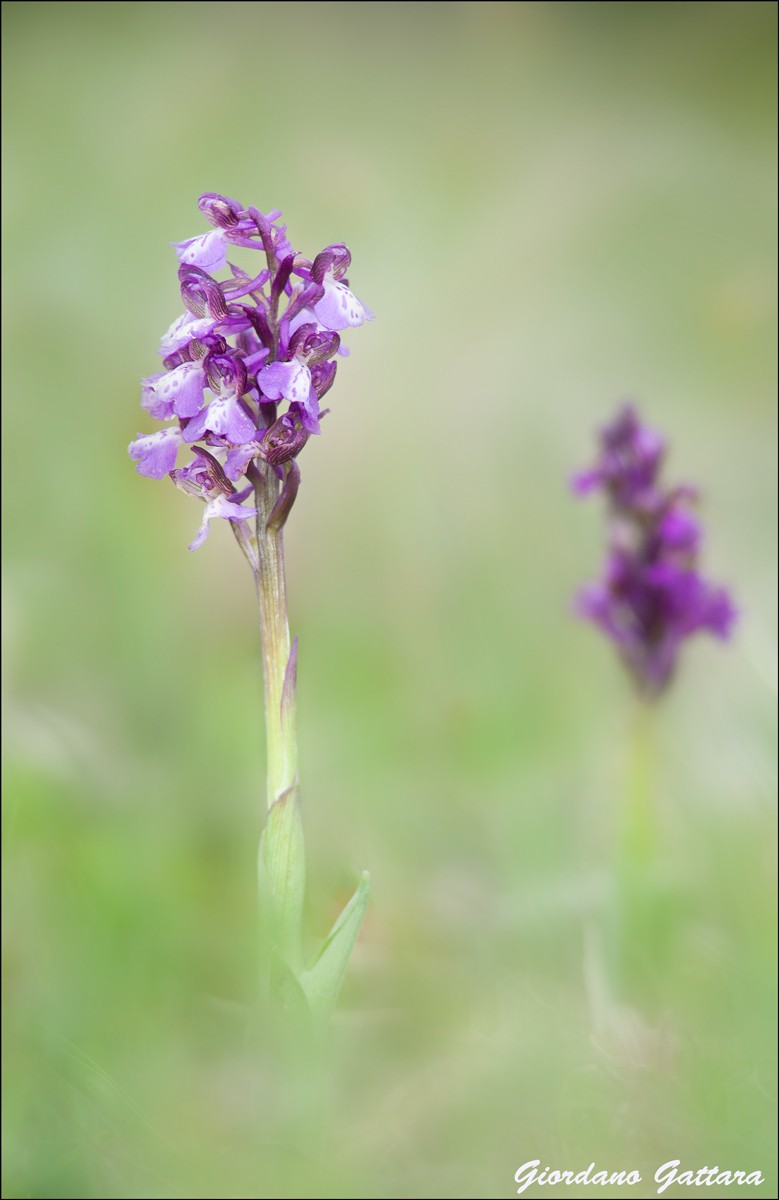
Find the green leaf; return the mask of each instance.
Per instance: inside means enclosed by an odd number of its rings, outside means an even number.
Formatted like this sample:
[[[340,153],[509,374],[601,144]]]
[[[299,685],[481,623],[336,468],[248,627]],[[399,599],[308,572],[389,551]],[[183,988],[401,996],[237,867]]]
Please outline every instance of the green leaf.
[[[312,1011],[325,1018],[332,1011],[346,971],[349,958],[357,937],[367,907],[370,890],[369,874],[364,872],[354,894],[337,919],[314,961],[301,975],[300,982]]]
[[[270,808],[260,844],[258,868],[259,896],[263,944],[266,960],[277,957],[284,961],[294,973],[301,965],[300,941],[305,882],[305,867],[302,822],[297,785],[282,794]]]

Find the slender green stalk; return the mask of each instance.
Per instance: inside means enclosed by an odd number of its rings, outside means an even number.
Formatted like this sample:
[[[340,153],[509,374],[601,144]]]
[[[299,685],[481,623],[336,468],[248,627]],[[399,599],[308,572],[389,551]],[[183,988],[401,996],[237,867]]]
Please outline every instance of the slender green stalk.
[[[643,1042],[647,1009],[651,1009],[659,965],[653,944],[655,919],[654,885],[658,840],[655,831],[652,756],[652,733],[653,709],[640,699],[631,715],[631,725],[624,742],[626,754],[622,775],[623,785],[617,788],[615,821],[609,893],[602,924],[589,926],[586,932],[585,955],[585,974],[595,1033],[608,1055],[631,1063],[642,1062],[651,1051]]]
[[[628,739],[628,755],[624,801],[621,811],[619,857],[623,873],[643,872],[652,861],[656,839],[652,790],[652,729],[654,709],[651,704],[639,699],[634,710],[631,734]]]
[[[290,479],[290,467],[282,484],[269,464],[255,480],[257,514],[256,529],[257,566],[254,573],[258,600],[262,645],[267,769],[267,819],[259,847],[258,876],[261,946],[261,994],[278,998],[283,1008],[297,1004],[300,998],[298,976],[302,967],[302,918],[305,882],[305,858],[298,782],[295,708],[296,646],[291,643],[287,612],[283,546],[284,502],[283,489]]]
[[[663,912],[658,893],[658,844],[656,804],[653,781],[653,727],[654,709],[651,704],[639,700],[634,712],[632,726],[627,742],[627,758],[625,780],[618,820],[611,922],[611,972],[616,995],[624,1001],[649,1003],[657,986],[662,956],[661,952]]]
[[[291,643],[288,623],[283,543],[283,528],[269,522],[279,498],[281,486],[272,469],[267,465],[256,485],[258,567],[255,573],[262,645],[266,735],[267,773],[267,808],[271,807],[285,792],[297,784],[297,750],[294,663],[290,664]]]

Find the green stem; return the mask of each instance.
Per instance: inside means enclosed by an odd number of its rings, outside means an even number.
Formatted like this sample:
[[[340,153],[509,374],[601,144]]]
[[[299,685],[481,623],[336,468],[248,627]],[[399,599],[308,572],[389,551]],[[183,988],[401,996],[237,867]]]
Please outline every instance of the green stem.
[[[652,727],[655,713],[651,705],[640,701],[633,715],[633,727],[627,741],[628,758],[625,785],[619,817],[616,852],[612,922],[612,975],[617,996],[622,1000],[635,999],[649,1000],[657,984],[659,919],[655,882],[657,866],[656,798],[653,794]]]
[[[297,783],[297,747],[294,678],[290,678],[285,690],[285,681],[290,661],[291,643],[288,623],[283,546],[283,528],[268,527],[269,519],[280,493],[280,483],[271,467],[266,466],[262,478],[256,485],[258,567],[255,578],[258,600],[262,645],[267,757],[267,808]]]
[[[261,987],[263,994],[276,997],[283,1008],[300,1002],[298,975],[302,965],[302,917],[305,880],[305,861],[298,781],[295,701],[296,647],[291,644],[287,612],[283,548],[283,524],[288,508],[278,502],[283,488],[272,467],[266,464],[255,484],[257,515],[256,530],[257,568],[255,572],[262,645],[267,761],[267,819],[260,843],[258,863],[258,892],[261,938]]]
[[[654,711],[650,704],[639,699],[634,715],[632,734],[629,739],[625,803],[622,812],[620,839],[620,858],[624,870],[630,873],[635,871],[644,872],[654,857],[655,838],[652,787],[652,726]]]

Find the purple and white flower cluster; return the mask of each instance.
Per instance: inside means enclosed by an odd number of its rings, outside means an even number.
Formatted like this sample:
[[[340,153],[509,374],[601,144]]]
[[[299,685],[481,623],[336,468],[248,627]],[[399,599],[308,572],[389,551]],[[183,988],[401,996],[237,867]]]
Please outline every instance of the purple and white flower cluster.
[[[205,234],[174,244],[180,264],[178,271],[184,310],[163,336],[160,349],[164,370],[142,380],[142,405],[153,418],[169,422],[162,430],[138,437],[128,448],[140,474],[157,479],[169,475],[175,484],[206,502],[205,517],[190,550],[202,545],[213,517],[241,523],[257,511],[243,502],[253,493],[257,469],[274,470],[280,477],[311,436],[320,433],[321,401],[334,382],[341,332],[370,320],[373,314],[351,293],[346,276],[352,258],[345,244],[329,245],[311,261],[298,254],[288,240],[277,210],[266,215],[225,196],[208,192],[198,199],[201,212],[214,228]],[[261,251],[264,263],[254,275],[227,260],[232,247]],[[183,469],[175,467],[181,448],[190,448],[194,457]],[[223,270],[229,273],[219,282],[215,276]]]
[[[599,489],[606,494],[610,515],[610,542],[602,579],[581,589],[576,605],[581,616],[596,623],[613,641],[642,694],[657,696],[671,680],[681,643],[692,634],[704,630],[722,639],[728,638],[737,614],[726,588],[710,584],[699,574],[696,564],[702,536],[700,526],[689,509],[697,494],[691,486],[662,487],[659,478],[666,447],[662,436],[642,425],[635,410],[627,404],[600,434],[600,456],[593,468],[574,477],[573,490],[581,496]]]

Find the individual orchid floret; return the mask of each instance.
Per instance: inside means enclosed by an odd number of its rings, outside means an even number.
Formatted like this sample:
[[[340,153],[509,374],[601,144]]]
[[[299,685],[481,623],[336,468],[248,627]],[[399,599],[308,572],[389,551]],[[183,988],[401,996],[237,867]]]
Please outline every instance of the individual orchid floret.
[[[273,401],[284,399],[297,406],[305,414],[304,419],[310,432],[318,432],[319,397],[312,377],[312,368],[324,364],[339,350],[340,338],[336,332],[319,330],[315,324],[308,323],[298,327],[290,339],[286,352],[289,360],[271,362],[258,373],[257,383],[264,396]]]
[[[240,357],[233,353],[207,354],[203,364],[209,386],[215,397],[186,424],[183,433],[184,441],[190,444],[201,439],[207,431],[223,437],[232,445],[238,445],[254,441],[257,432],[254,420],[243,401],[248,376],[244,363]]]
[[[695,632],[707,632],[723,640],[730,636],[737,614],[726,588],[707,583],[696,568],[702,529],[688,507],[696,497],[694,489],[686,486],[665,490],[658,478],[666,444],[658,434],[642,426],[635,410],[627,405],[601,433],[601,454],[595,469],[574,477],[573,490],[582,495],[601,487],[609,502],[609,549],[602,579],[581,589],[576,601],[579,614],[595,623],[614,643],[641,693],[652,697],[661,693],[672,679],[682,643]]]
[[[323,287],[325,293],[312,307],[319,323],[327,330],[337,331],[359,326],[373,318],[373,314],[349,289],[345,276],[351,262],[351,256],[345,244],[329,246],[316,257],[311,269],[311,279]]]
[[[235,490],[225,475],[223,469],[217,459],[208,451],[199,446],[194,448],[195,457],[186,467],[171,471],[171,479],[173,483],[187,493],[205,501],[212,499],[221,494],[228,497],[234,494]]]
[[[171,471],[171,477],[176,486],[206,502],[203,519],[194,539],[188,548],[193,551],[200,547],[208,535],[211,520],[218,518],[241,523],[256,514],[256,508],[241,504],[252,491],[251,486],[238,493],[225,475],[217,459],[201,447],[195,447],[197,456],[186,468]]]
[[[199,198],[199,207],[202,213],[216,228],[206,233],[174,244],[180,263],[210,272],[220,270],[226,265],[229,245],[234,245],[258,248],[252,240],[262,229],[277,255],[291,249],[285,237],[285,227],[278,227],[275,222],[281,214],[277,210],[265,217],[255,209],[243,210],[237,201],[214,194],[205,194]]]

